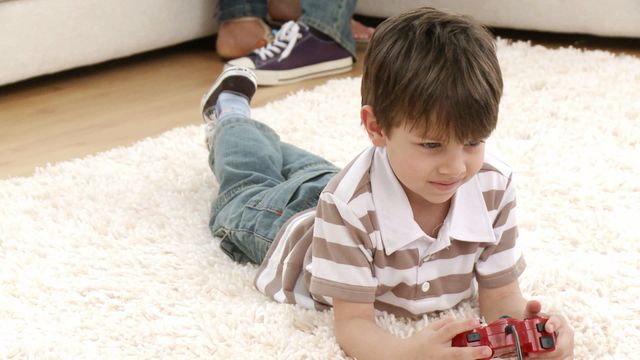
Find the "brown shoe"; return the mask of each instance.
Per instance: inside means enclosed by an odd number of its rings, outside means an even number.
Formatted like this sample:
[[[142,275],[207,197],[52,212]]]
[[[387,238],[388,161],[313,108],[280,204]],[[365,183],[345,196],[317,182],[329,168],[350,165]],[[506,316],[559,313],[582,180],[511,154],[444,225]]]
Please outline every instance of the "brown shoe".
[[[257,17],[242,17],[223,22],[219,27],[216,42],[216,52],[223,58],[236,58],[244,56],[250,53],[255,49],[260,48],[272,41],[273,37],[271,29],[263,20]]]

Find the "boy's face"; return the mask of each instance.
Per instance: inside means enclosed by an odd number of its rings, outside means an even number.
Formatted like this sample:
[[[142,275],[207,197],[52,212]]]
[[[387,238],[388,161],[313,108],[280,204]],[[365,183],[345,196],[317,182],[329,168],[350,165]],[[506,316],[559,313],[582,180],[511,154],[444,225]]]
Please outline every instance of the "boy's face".
[[[390,136],[384,135],[389,162],[396,176],[404,188],[411,203],[417,205],[424,201],[433,204],[440,204],[449,201],[458,188],[476,174],[482,166],[484,161],[484,139],[470,140],[463,144],[440,139],[425,137],[423,131],[409,130],[404,127],[395,127]]]
[[[363,122],[374,145],[386,147],[387,153],[391,168],[402,185],[412,206],[419,205],[425,201],[431,204],[441,204],[449,201],[458,188],[476,174],[483,165],[485,148],[484,139],[470,139],[463,144],[442,139],[431,138],[422,131],[415,129],[411,130],[404,126],[396,127],[388,135],[375,124],[375,116],[367,118],[367,114],[363,113]]]

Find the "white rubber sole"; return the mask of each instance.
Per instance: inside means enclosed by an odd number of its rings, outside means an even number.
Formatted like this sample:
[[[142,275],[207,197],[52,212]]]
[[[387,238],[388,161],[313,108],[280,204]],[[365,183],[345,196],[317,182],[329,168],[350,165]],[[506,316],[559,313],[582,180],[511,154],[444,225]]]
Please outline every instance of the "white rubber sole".
[[[353,65],[353,60],[352,57],[341,59],[320,63],[290,70],[257,70],[251,69],[255,74],[257,80],[257,84],[263,86],[268,86],[288,84],[319,77],[347,72],[351,70]]]

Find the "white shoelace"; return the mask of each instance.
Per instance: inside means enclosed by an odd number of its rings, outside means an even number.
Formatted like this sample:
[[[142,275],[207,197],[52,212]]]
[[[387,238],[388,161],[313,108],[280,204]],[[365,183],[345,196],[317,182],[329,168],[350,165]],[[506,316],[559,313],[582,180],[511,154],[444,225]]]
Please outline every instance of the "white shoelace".
[[[282,26],[280,30],[276,33],[273,41],[265,46],[254,51],[263,61],[268,58],[272,58],[279,54],[280,54],[279,60],[284,60],[289,56],[298,39],[302,37],[300,33],[300,25],[294,21],[289,21]]]

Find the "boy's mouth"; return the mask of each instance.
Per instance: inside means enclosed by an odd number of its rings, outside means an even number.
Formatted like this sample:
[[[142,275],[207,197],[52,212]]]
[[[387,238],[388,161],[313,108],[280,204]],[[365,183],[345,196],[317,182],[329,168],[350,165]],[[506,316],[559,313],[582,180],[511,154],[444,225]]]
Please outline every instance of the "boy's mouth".
[[[441,191],[449,191],[457,187],[460,182],[460,180],[456,180],[458,181],[431,181],[430,184],[431,184],[437,189]]]

